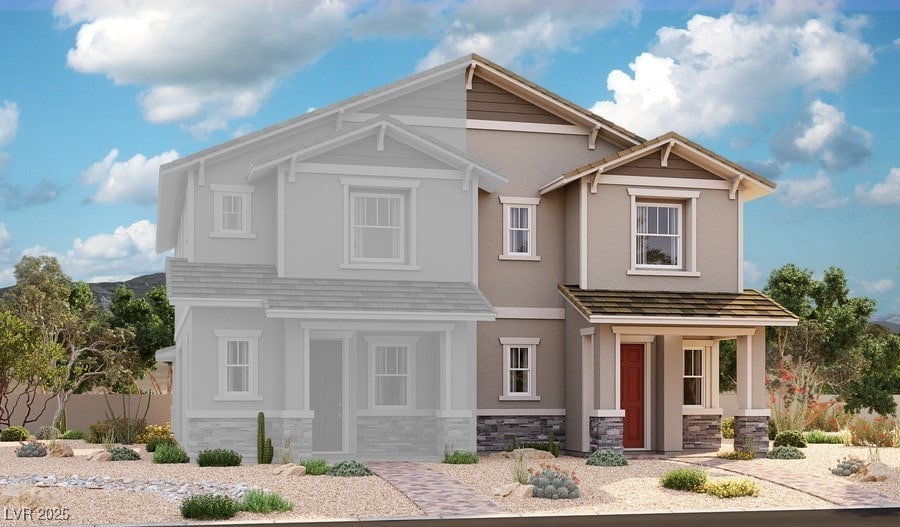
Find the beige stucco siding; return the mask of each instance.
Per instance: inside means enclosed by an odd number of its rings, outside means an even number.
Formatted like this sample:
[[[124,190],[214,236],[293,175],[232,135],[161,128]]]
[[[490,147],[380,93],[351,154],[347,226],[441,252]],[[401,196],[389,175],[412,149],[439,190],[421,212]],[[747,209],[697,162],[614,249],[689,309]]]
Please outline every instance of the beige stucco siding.
[[[499,319],[494,322],[478,322],[478,343],[477,376],[478,382],[477,405],[478,409],[556,409],[563,408],[565,404],[564,389],[566,385],[564,366],[565,324],[564,320],[541,320]],[[504,374],[503,347],[500,342],[500,337],[525,337],[542,339],[536,348],[536,362],[535,377],[536,395],[540,397],[540,401],[499,401],[503,392]]]
[[[565,338],[566,345],[565,366],[566,449],[570,451],[589,451],[589,439],[586,445],[583,436],[583,427],[588,417],[583,414],[583,400],[586,395],[591,401],[594,394],[585,394],[584,375],[584,363],[582,351],[582,337],[580,332],[582,328],[590,327],[590,323],[568,303],[566,303]],[[593,341],[595,351],[599,343],[596,334]],[[592,374],[596,385],[597,375]],[[596,370],[596,358],[595,354],[594,372]]]

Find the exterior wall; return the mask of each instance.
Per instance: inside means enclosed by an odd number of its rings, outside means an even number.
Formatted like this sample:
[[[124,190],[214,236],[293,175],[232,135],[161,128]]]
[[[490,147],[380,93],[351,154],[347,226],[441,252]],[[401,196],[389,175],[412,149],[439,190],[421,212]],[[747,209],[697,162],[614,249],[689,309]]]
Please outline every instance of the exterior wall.
[[[682,435],[683,431],[682,415],[683,398],[683,340],[681,336],[675,335],[657,336],[657,351],[656,374],[657,380],[652,385],[653,389],[655,409],[654,413],[655,417],[652,423],[654,438],[652,447],[656,450],[666,452],[676,452],[681,451],[683,443]]]
[[[575,284],[580,285],[581,252],[580,248],[581,242],[581,207],[582,193],[586,192],[583,183],[569,184],[563,191],[565,195],[565,217],[564,230],[565,252],[565,266],[563,283],[568,285]]]
[[[565,407],[566,374],[565,369],[565,322],[561,320],[543,320],[499,319],[495,322],[478,322],[477,408],[482,409],[520,410],[559,409]],[[541,339],[536,348],[535,385],[539,401],[504,401],[498,400],[503,393],[504,374],[503,347],[500,343],[500,337],[536,337]]]
[[[717,415],[683,415],[682,442],[683,449],[718,449],[721,445],[721,416]]]
[[[514,438],[517,444],[528,442],[547,442],[549,437],[548,433],[552,428],[555,443],[559,445],[561,451],[568,449],[566,430],[566,416],[539,415],[535,416],[525,415],[487,416],[482,415],[477,418],[477,451],[504,451],[510,447]]]
[[[187,440],[179,440],[191,458],[196,459],[196,455],[202,450],[218,448],[232,449],[241,455],[245,464],[257,463],[257,417],[230,417],[228,418],[188,418]],[[266,417],[266,437],[272,440],[274,451],[274,461],[280,459],[286,439],[290,438],[290,447],[293,459],[310,454],[312,439],[312,419],[278,418]]]
[[[569,123],[545,110],[534,105],[480,78],[477,74],[472,78],[472,89],[467,91],[467,119],[491,120],[554,124],[569,124]]]
[[[599,379],[595,372],[597,371],[597,352],[599,340],[596,334],[591,337],[594,350],[593,354],[585,355],[582,350],[583,342],[581,330],[592,326],[572,306],[566,303],[566,351],[565,356],[566,376],[565,381],[566,403],[566,449],[573,452],[578,451],[584,452],[588,448],[589,436],[587,414],[595,408],[594,399]]]
[[[683,257],[686,262],[690,259],[690,243],[696,243],[698,277],[627,275],[631,265],[631,198],[627,192],[627,188],[636,186],[600,184],[596,194],[588,194],[588,289],[702,291],[737,291],[740,266],[738,259],[738,209],[741,205],[738,200],[730,200],[726,190],[700,189],[700,196],[697,200],[697,240],[690,240],[690,227],[687,211],[682,225],[685,238]]]

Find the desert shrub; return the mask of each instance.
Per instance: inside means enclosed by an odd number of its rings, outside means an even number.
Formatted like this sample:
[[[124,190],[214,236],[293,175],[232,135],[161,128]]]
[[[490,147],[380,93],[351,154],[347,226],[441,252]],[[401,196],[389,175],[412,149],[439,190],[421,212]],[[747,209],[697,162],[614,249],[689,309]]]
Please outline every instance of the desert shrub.
[[[171,429],[171,424],[167,422],[167,423],[155,425],[146,425],[134,438],[135,443],[148,443],[152,440],[157,439],[174,439]]]
[[[187,463],[189,462],[189,458],[184,450],[180,447],[174,444],[159,444],[153,454],[152,462],[158,464]]]
[[[717,452],[716,456],[721,459],[732,460],[753,460],[755,456],[754,452],[748,451],[734,450],[729,451],[723,451]]]
[[[327,473],[329,469],[329,465],[325,459],[315,458],[306,458],[297,460],[297,465],[305,467],[307,475],[322,475]]]
[[[113,443],[132,443],[145,427],[144,419],[140,419],[121,417],[116,417],[118,418],[102,420],[88,426],[87,442],[92,443],[103,443],[105,438],[111,436]]]
[[[849,476],[856,473],[864,467],[866,462],[852,455],[843,457],[843,459],[838,462],[837,466],[831,469],[832,474],[842,476]]]
[[[672,470],[663,475],[660,479],[660,483],[663,487],[674,490],[693,491],[699,491],[707,482],[707,475],[703,472],[697,469],[685,467]]]
[[[445,452],[443,463],[450,464],[477,464],[479,461],[479,455],[475,452],[455,450],[454,452]]]
[[[742,480],[738,481],[731,481],[709,482],[705,483],[699,490],[700,492],[712,495],[721,498],[731,498],[747,496],[757,496],[759,491],[757,486],[749,480]]]
[[[586,464],[592,466],[624,466],[628,464],[626,457],[621,453],[610,450],[595,450],[587,459]]]
[[[733,439],[735,434],[734,429],[734,417],[728,417],[721,420],[720,429],[722,437],[726,439]]]
[[[770,459],[804,459],[805,455],[802,451],[795,447],[791,446],[778,446],[767,452],[766,457]]]
[[[899,446],[894,444],[894,431],[898,426],[896,420],[880,416],[870,419],[865,418],[861,416],[856,416],[850,423],[848,427],[851,434],[851,441],[853,445],[862,446],[886,447]]]
[[[23,444],[15,450],[17,457],[43,457],[47,455],[47,449],[43,444],[33,440]]]
[[[843,444],[843,438],[838,434],[830,434],[821,430],[815,429],[804,434],[805,441],[809,444]]]
[[[40,440],[44,440],[59,439],[60,435],[59,431],[56,427],[50,426],[41,426],[36,430],[35,435],[36,439]]]
[[[212,494],[190,496],[183,500],[181,506],[181,513],[184,518],[202,520],[229,519],[233,517],[238,510],[238,505],[228,496]]]
[[[59,439],[74,440],[80,440],[85,438],[85,434],[82,430],[78,429],[70,429],[61,435]]]
[[[197,464],[202,467],[213,466],[221,467],[230,466],[239,466],[242,460],[242,456],[233,450],[223,449],[214,449],[210,450],[204,450],[199,453],[197,459]]]
[[[0,432],[0,441],[24,441],[29,440],[30,434],[26,428],[22,426],[11,426]]]
[[[111,461],[118,461],[139,460],[140,456],[138,452],[130,448],[121,446],[110,449],[110,453],[112,456]]]
[[[276,492],[268,492],[258,489],[249,489],[245,494],[243,501],[238,504],[239,510],[254,513],[258,513],[267,514],[273,512],[284,512],[293,510],[293,504],[285,499]]]
[[[807,446],[802,433],[796,430],[786,430],[778,433],[775,438],[774,443],[774,447],[783,446],[793,446],[799,448],[804,448]]]
[[[574,472],[571,473],[555,465],[546,463],[540,463],[541,469],[532,473],[528,483],[533,486],[533,497],[549,499],[575,499],[580,497],[580,490],[577,485],[579,481]]]
[[[820,430],[830,432],[836,432],[846,427],[853,416],[844,412],[842,404],[820,403],[829,405],[826,409],[815,414],[813,418],[806,423],[805,429],[810,430]]]
[[[354,477],[369,476],[373,474],[371,470],[364,464],[358,461],[352,460],[348,460],[344,461],[341,461],[335,464],[328,469],[327,474],[331,476],[350,477]]]
[[[164,444],[169,445],[177,445],[177,441],[173,438],[167,437],[159,437],[155,438],[152,438],[147,441],[145,445],[145,449],[149,452],[154,452],[159,446]]]

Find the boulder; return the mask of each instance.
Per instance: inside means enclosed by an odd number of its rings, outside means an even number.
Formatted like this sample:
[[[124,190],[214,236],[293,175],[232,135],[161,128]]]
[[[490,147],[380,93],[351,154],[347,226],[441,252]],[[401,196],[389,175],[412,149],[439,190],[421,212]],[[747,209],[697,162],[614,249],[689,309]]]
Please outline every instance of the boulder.
[[[522,448],[507,452],[498,452],[490,454],[488,458],[520,459],[519,455],[523,461],[554,459],[554,456],[549,452],[532,448]]]
[[[95,461],[99,462],[110,461],[112,458],[112,454],[108,452],[104,451],[97,451],[92,454],[88,457],[88,461]]]
[[[506,497],[513,493],[520,485],[519,483],[512,483],[507,485],[493,489],[492,494],[498,497]]]
[[[897,474],[896,469],[885,464],[879,461],[876,461],[862,468],[855,476],[856,479],[865,482],[881,482],[890,479],[896,478]]]
[[[274,468],[272,472],[273,475],[281,475],[292,467],[297,466],[293,463],[288,463],[286,464],[280,465]]]
[[[73,457],[74,455],[73,449],[69,446],[65,444],[61,443],[56,443],[54,447],[48,451],[48,456],[58,458],[67,457]]]
[[[533,496],[534,485],[520,485],[511,493],[510,497],[521,498],[529,498]]]
[[[26,509],[51,508],[59,508],[60,504],[53,494],[49,490],[32,487],[24,487],[12,486],[4,489],[0,495],[0,508]]]
[[[290,477],[291,476],[302,476],[306,474],[306,467],[302,466],[293,466],[283,472],[282,475]]]

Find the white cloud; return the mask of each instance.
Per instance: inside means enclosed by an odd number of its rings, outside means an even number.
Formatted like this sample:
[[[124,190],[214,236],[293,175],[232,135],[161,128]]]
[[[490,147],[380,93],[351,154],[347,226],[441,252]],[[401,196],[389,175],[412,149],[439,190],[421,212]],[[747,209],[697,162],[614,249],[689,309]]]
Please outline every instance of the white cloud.
[[[471,0],[458,3],[448,15],[451,20],[438,44],[419,62],[418,69],[426,69],[471,53],[481,54],[498,63],[516,70],[538,70],[554,51],[561,49],[573,49],[579,38],[597,31],[619,20],[623,12],[635,12],[640,8],[635,0],[622,0],[608,1],[601,4],[587,3],[580,0],[562,0],[551,2],[544,0],[493,0],[489,2],[478,2]],[[527,55],[529,63],[522,62]]]
[[[120,152],[114,148],[107,155],[104,159],[93,164],[81,174],[81,183],[89,185],[100,184],[99,188],[89,200],[94,202],[109,203],[129,201],[144,205],[153,204],[156,200],[159,166],[172,161],[178,158],[178,153],[174,149],[147,159],[143,154],[136,154],[126,161],[117,161]]]
[[[865,183],[856,186],[855,190],[857,196],[865,203],[881,205],[893,205],[900,204],[900,167],[893,167],[890,170],[883,183],[879,183],[872,185]]]
[[[8,100],[4,100],[2,105],[0,105],[0,148],[9,144],[15,139],[18,127],[20,111],[17,104]]]
[[[33,256],[50,255],[58,259],[64,271],[75,280],[102,281],[110,277],[130,277],[163,270],[165,258],[169,253],[157,255],[155,249],[156,225],[147,220],[140,220],[126,227],[122,226],[118,227],[111,233],[96,234],[85,239],[75,238],[70,249],[64,254],[55,253],[40,245],[33,246],[23,251],[22,255]]]
[[[12,254],[12,236],[7,229],[4,223],[0,221],[0,262],[8,262]]]
[[[759,267],[758,263],[750,261],[743,261],[743,270],[745,282],[749,284],[754,284],[758,283],[762,276],[762,273]]]
[[[178,0],[106,0],[100,3],[81,0],[59,0],[54,7],[54,14],[68,25],[79,25],[75,45],[67,54],[67,64],[77,72],[102,74],[117,83],[148,87],[138,98],[145,117],[150,122],[192,122],[198,132],[221,128],[230,119],[253,114],[269,96],[276,81],[311,63],[338,42],[344,31],[349,13],[349,2],[338,0],[299,3],[291,0],[272,0],[263,5],[242,0],[195,0],[188,3]]]
[[[866,292],[874,294],[882,294],[892,290],[895,286],[895,282],[891,279],[882,279],[874,281],[861,281],[863,287]]]
[[[846,204],[847,200],[838,196],[832,180],[825,172],[819,171],[814,177],[806,179],[791,179],[780,182],[776,190],[776,194],[781,202],[790,207],[813,206],[820,209],[826,209],[835,208]]]
[[[616,69],[608,75],[607,86],[613,94],[613,100],[598,101],[591,110],[644,135],[653,136],[675,129],[688,136],[703,134],[713,136],[727,126],[738,123],[757,124],[760,114],[784,104],[786,93],[801,88],[807,90],[838,90],[852,77],[864,72],[874,61],[871,48],[857,36],[857,32],[866,19],[862,17],[849,18],[826,12],[815,18],[796,21],[795,13],[785,12],[783,17],[768,17],[763,13],[748,14],[728,13],[717,18],[703,15],[694,15],[684,28],[664,27],[657,31],[658,41],[650,50],[639,55],[629,66],[631,74]]]
[[[859,127],[847,123],[843,112],[832,106],[819,100],[814,100],[807,109],[807,120],[790,125],[777,134],[772,141],[772,151],[779,160],[798,162],[818,162],[824,169],[841,170],[860,165],[870,156],[873,137],[871,133]]]

